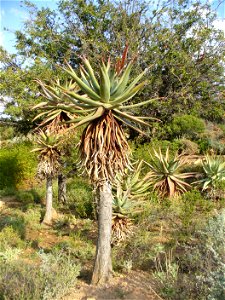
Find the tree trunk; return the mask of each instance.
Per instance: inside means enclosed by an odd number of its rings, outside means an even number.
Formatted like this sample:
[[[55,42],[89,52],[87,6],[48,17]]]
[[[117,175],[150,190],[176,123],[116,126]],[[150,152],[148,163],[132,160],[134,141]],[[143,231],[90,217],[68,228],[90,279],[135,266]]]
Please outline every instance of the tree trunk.
[[[46,181],[46,210],[44,218],[42,223],[47,224],[51,224],[52,222],[53,209],[52,205],[53,199],[52,180],[52,178],[51,176],[47,176]]]
[[[66,179],[67,179],[65,175],[63,174],[59,174],[58,177],[58,199],[59,203],[61,203],[65,204],[67,202],[66,187],[67,189],[66,183]]]
[[[100,284],[105,283],[111,279],[112,275],[111,249],[111,242],[112,220],[112,194],[111,185],[106,181],[99,190],[99,201],[98,224],[98,238],[96,251],[96,255],[93,274],[92,279],[92,284]]]

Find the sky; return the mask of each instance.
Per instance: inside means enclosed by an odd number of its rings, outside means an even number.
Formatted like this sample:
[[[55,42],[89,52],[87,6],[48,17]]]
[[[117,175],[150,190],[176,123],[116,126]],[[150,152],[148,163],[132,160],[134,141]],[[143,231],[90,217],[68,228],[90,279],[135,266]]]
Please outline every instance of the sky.
[[[0,26],[1,24],[0,33],[0,45],[4,47],[9,53],[15,53],[14,42],[15,44],[15,39],[13,31],[22,29],[23,22],[28,19],[28,13],[26,9],[22,5],[23,1],[19,0],[0,0]],[[44,7],[48,7],[52,9],[56,8],[57,0],[38,0],[32,1],[31,2],[38,6],[38,8]],[[4,28],[6,28],[10,31],[5,31]]]
[[[28,19],[28,14],[26,10],[22,5],[22,1],[18,0],[0,0],[0,26],[1,24],[0,33],[0,45],[4,47],[9,53],[14,53],[16,52],[14,47],[15,39],[13,31],[22,29],[22,25],[24,21]],[[215,23],[216,27],[225,31],[225,0],[210,0],[214,8],[217,8],[218,19]],[[31,2],[36,4],[39,8],[44,7],[48,7],[53,9],[56,8],[56,4],[58,0],[36,0],[32,1]],[[4,28],[6,28],[10,31],[5,31]]]

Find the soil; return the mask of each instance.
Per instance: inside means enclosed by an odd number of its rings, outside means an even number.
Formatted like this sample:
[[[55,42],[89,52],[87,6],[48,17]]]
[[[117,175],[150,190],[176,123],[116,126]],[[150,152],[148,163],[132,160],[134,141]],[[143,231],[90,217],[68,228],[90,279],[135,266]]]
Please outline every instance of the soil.
[[[125,275],[118,274],[114,276],[114,277],[109,284],[98,286],[97,287],[89,284],[82,279],[79,280],[77,285],[75,289],[68,295],[62,298],[62,300],[117,300],[121,299],[128,300],[163,300],[154,290],[151,285],[151,279],[149,275],[145,272],[141,271],[132,271]]]

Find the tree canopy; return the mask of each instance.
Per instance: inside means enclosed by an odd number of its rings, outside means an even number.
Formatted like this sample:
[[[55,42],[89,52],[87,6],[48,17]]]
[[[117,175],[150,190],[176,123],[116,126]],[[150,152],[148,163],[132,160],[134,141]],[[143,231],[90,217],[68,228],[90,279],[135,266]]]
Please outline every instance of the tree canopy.
[[[137,68],[133,70],[134,76],[147,67],[148,71],[145,76],[148,83],[142,93],[132,101],[136,103],[141,100],[146,100],[151,98],[162,97],[160,101],[146,105],[142,114],[158,118],[164,123],[169,123],[176,115],[191,114],[215,122],[222,122],[225,108],[224,89],[224,68],[225,44],[223,32],[213,27],[216,16],[210,6],[199,1],[190,1],[186,0],[155,3],[141,0],[106,1],[98,0],[59,0],[57,10],[46,8],[39,9],[31,2],[25,0],[24,5],[29,13],[29,19],[24,22],[23,29],[15,32],[17,53],[12,55],[2,48],[0,50],[1,74],[0,97],[5,106],[5,113],[22,126],[21,128],[26,131],[32,127],[31,122],[34,115],[30,108],[37,103],[42,101],[39,89],[34,80],[38,78],[44,79],[48,82],[61,74],[61,67],[66,59],[76,70],[80,61],[79,55],[85,55],[91,60],[93,65],[101,58],[106,58],[109,54],[115,58],[120,56],[127,42],[129,45],[131,57],[137,56]]]

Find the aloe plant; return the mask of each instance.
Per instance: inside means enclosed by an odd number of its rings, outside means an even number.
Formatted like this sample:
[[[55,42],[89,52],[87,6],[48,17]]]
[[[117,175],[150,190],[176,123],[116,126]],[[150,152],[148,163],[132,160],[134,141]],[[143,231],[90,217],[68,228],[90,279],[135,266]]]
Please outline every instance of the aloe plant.
[[[141,179],[141,172],[143,164],[143,160],[134,164],[132,170],[127,170],[126,175],[122,176],[117,174],[116,181],[113,186],[113,209],[112,240],[114,244],[117,244],[126,238],[132,231],[132,221],[130,217],[139,212],[143,210],[141,208],[143,200],[149,193],[150,183],[147,176]]]
[[[128,45],[124,51],[121,59],[117,60],[116,64],[112,64],[109,58],[106,64],[103,60],[99,65],[99,72],[95,73],[89,61],[86,57],[81,57],[80,73],[78,74],[68,63],[64,70],[78,86],[80,89],[79,93],[59,84],[53,86],[40,82],[42,88],[47,97],[50,97],[59,90],[72,105],[67,105],[63,102],[63,109],[67,110],[71,113],[77,116],[68,122],[73,123],[75,128],[82,125],[87,124],[83,132],[80,143],[81,163],[81,168],[86,169],[92,182],[99,190],[99,214],[98,218],[99,234],[95,264],[92,280],[95,284],[103,283],[109,280],[112,272],[111,257],[111,249],[110,245],[111,239],[112,196],[111,184],[114,180],[117,173],[123,174],[125,169],[130,166],[130,162],[129,158],[130,150],[122,126],[123,123],[144,134],[144,132],[135,124],[150,126],[142,117],[135,116],[128,111],[153,101],[156,99],[151,99],[135,104],[127,104],[145,85],[147,81],[139,82],[143,77],[147,70],[145,70],[133,80],[130,80],[130,74],[135,60],[132,60],[126,64]]]
[[[203,191],[211,189],[215,189],[220,183],[225,182],[225,160],[220,157],[218,157],[206,155],[203,159],[202,162],[203,173],[202,176],[203,178],[198,181],[194,183],[200,185]]]
[[[80,108],[71,103],[67,96],[63,93],[61,88],[67,89],[71,91],[75,91],[77,92],[80,90],[77,84],[72,81],[73,80],[62,82],[58,79],[52,82],[50,87],[49,85],[47,90],[45,87],[45,84],[40,80],[36,80],[37,82],[42,88],[43,93],[40,94],[49,101],[44,101],[32,107],[33,110],[41,110],[41,112],[36,115],[33,121],[40,119],[42,120],[38,127],[40,128],[47,127],[48,131],[59,133],[63,133],[70,127],[68,123],[65,123],[73,119],[74,119],[75,115],[70,113],[70,108],[75,111]]]
[[[78,92],[79,88],[76,83],[71,80],[67,80],[61,83],[60,80],[52,81],[52,87],[48,91],[43,88],[42,96],[49,100],[40,103],[36,105],[31,109],[36,110],[41,110],[41,112],[37,114],[33,121],[41,120],[41,121],[37,128],[42,128],[46,132],[52,135],[61,135],[63,138],[63,147],[61,147],[63,151],[59,152],[61,156],[69,156],[71,148],[70,147],[70,142],[71,138],[75,135],[75,131],[73,128],[73,124],[68,124],[67,122],[75,117],[75,113],[71,114],[64,106],[69,107],[73,106],[74,110],[78,108],[74,104],[70,104],[67,98],[57,86],[60,85],[69,90]],[[61,168],[61,171],[58,175],[58,201],[64,204],[67,200],[66,189],[66,181],[67,177],[63,172],[63,168]],[[36,81],[42,86],[42,82],[39,80]]]
[[[150,168],[150,172],[147,175],[149,179],[153,186],[153,189],[157,191],[161,197],[167,197],[171,198],[178,194],[186,192],[191,186],[187,182],[183,181],[188,178],[193,177],[196,173],[181,173],[180,171],[183,166],[187,163],[187,159],[177,154],[171,158],[169,154],[169,149],[168,147],[164,156],[160,148],[158,152],[153,148],[154,154],[155,155],[151,155],[151,163],[147,163]]]
[[[61,164],[60,163],[60,149],[62,142],[61,136],[56,134],[52,135],[39,129],[39,131],[37,134],[37,140],[36,138],[37,147],[31,151],[39,153],[38,158],[39,158],[38,169],[38,175],[41,179],[46,178],[46,210],[44,218],[43,223],[47,224],[51,224],[52,220],[52,211],[53,209],[52,204],[53,198],[52,185],[52,181],[54,177],[58,174]]]

